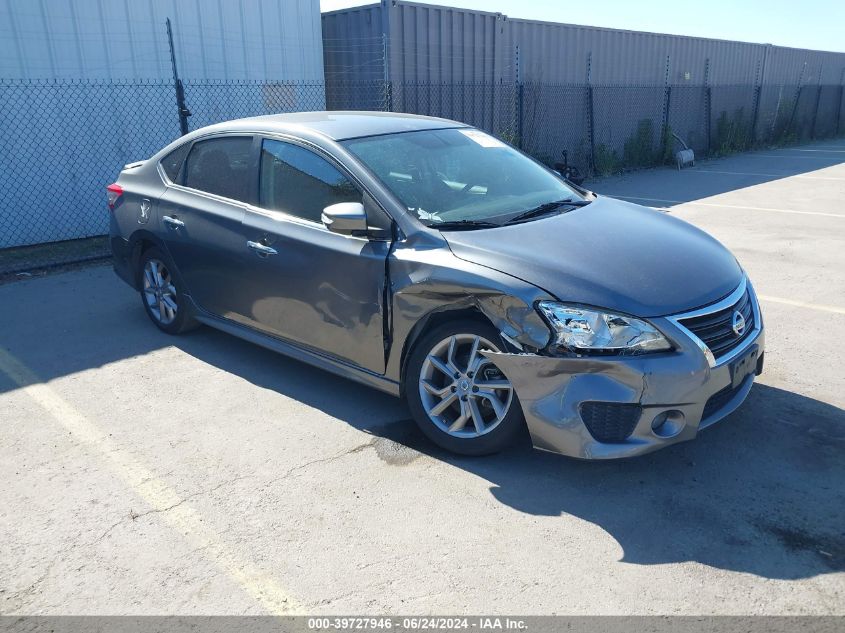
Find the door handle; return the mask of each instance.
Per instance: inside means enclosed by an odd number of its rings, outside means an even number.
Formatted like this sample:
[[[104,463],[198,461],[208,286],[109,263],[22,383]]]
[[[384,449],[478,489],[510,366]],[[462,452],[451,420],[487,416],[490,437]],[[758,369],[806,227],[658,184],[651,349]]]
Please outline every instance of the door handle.
[[[175,217],[167,216],[163,216],[162,221],[170,227],[176,229],[185,227],[185,223]]]
[[[275,249],[258,242],[251,241],[247,241],[247,246],[254,251],[259,255],[264,256],[275,255],[279,252]]]

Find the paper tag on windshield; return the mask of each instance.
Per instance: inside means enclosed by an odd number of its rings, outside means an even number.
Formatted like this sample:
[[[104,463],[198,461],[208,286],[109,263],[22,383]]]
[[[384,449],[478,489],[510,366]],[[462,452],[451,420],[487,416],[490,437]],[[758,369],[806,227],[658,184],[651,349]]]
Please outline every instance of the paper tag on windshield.
[[[434,221],[438,222],[442,222],[442,220],[437,214],[437,212],[428,212],[421,209],[417,209],[417,212],[419,219]]]
[[[504,143],[493,137],[481,131],[473,129],[459,129],[461,133],[481,146],[490,148],[499,147],[507,147]]]

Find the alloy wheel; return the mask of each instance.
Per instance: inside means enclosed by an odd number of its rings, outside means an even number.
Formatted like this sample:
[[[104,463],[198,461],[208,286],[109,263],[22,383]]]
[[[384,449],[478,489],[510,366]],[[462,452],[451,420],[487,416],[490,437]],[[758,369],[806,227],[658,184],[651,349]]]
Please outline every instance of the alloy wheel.
[[[146,304],[154,319],[163,325],[168,325],[176,319],[178,309],[176,289],[170,272],[165,264],[157,259],[149,259],[145,264],[143,272],[143,293]]]
[[[419,390],[422,404],[430,420],[441,430],[452,436],[463,438],[472,438],[486,434],[499,426],[509,411],[513,398],[513,389],[511,383],[494,364],[482,354],[480,350],[499,351],[491,342],[479,336],[470,334],[457,334],[443,340],[433,347],[423,362],[420,373]]]

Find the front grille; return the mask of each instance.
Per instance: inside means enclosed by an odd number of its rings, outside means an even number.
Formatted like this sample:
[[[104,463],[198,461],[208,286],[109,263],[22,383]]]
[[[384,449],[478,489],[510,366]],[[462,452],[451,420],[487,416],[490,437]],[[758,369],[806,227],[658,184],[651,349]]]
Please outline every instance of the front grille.
[[[603,402],[585,402],[580,405],[581,417],[589,432],[596,440],[606,443],[616,443],[624,441],[631,435],[641,414],[641,405]]]
[[[710,397],[705,404],[701,420],[705,420],[718,412],[733,399],[742,388],[744,383],[736,387],[728,386],[717,392]]]
[[[741,298],[733,305],[715,312],[699,316],[677,319],[680,323],[698,337],[710,350],[717,360],[738,347],[744,340],[750,336],[755,326],[751,296],[747,289]],[[733,316],[736,311],[740,312],[745,320],[745,328],[738,337],[733,330]]]

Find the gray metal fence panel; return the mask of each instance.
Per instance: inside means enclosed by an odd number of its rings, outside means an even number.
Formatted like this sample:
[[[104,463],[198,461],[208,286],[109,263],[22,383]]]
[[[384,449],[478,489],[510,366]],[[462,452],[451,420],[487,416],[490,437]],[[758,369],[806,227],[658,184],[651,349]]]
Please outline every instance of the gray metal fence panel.
[[[840,105],[839,101],[841,97],[842,87],[834,85],[821,85],[819,91],[817,110],[814,116],[815,125],[812,134],[814,138],[827,138],[835,135],[837,131],[837,115]]]
[[[522,89],[521,106],[521,120],[518,124],[518,139],[523,149],[535,157],[550,165],[562,159],[562,152],[567,151],[568,161],[586,173],[591,161],[591,149],[589,141],[589,89],[582,85],[526,83]]]
[[[711,88],[710,123],[710,150],[716,153],[721,154],[748,148],[752,142],[752,130],[754,111],[755,89],[753,85],[729,85],[715,86]]]

